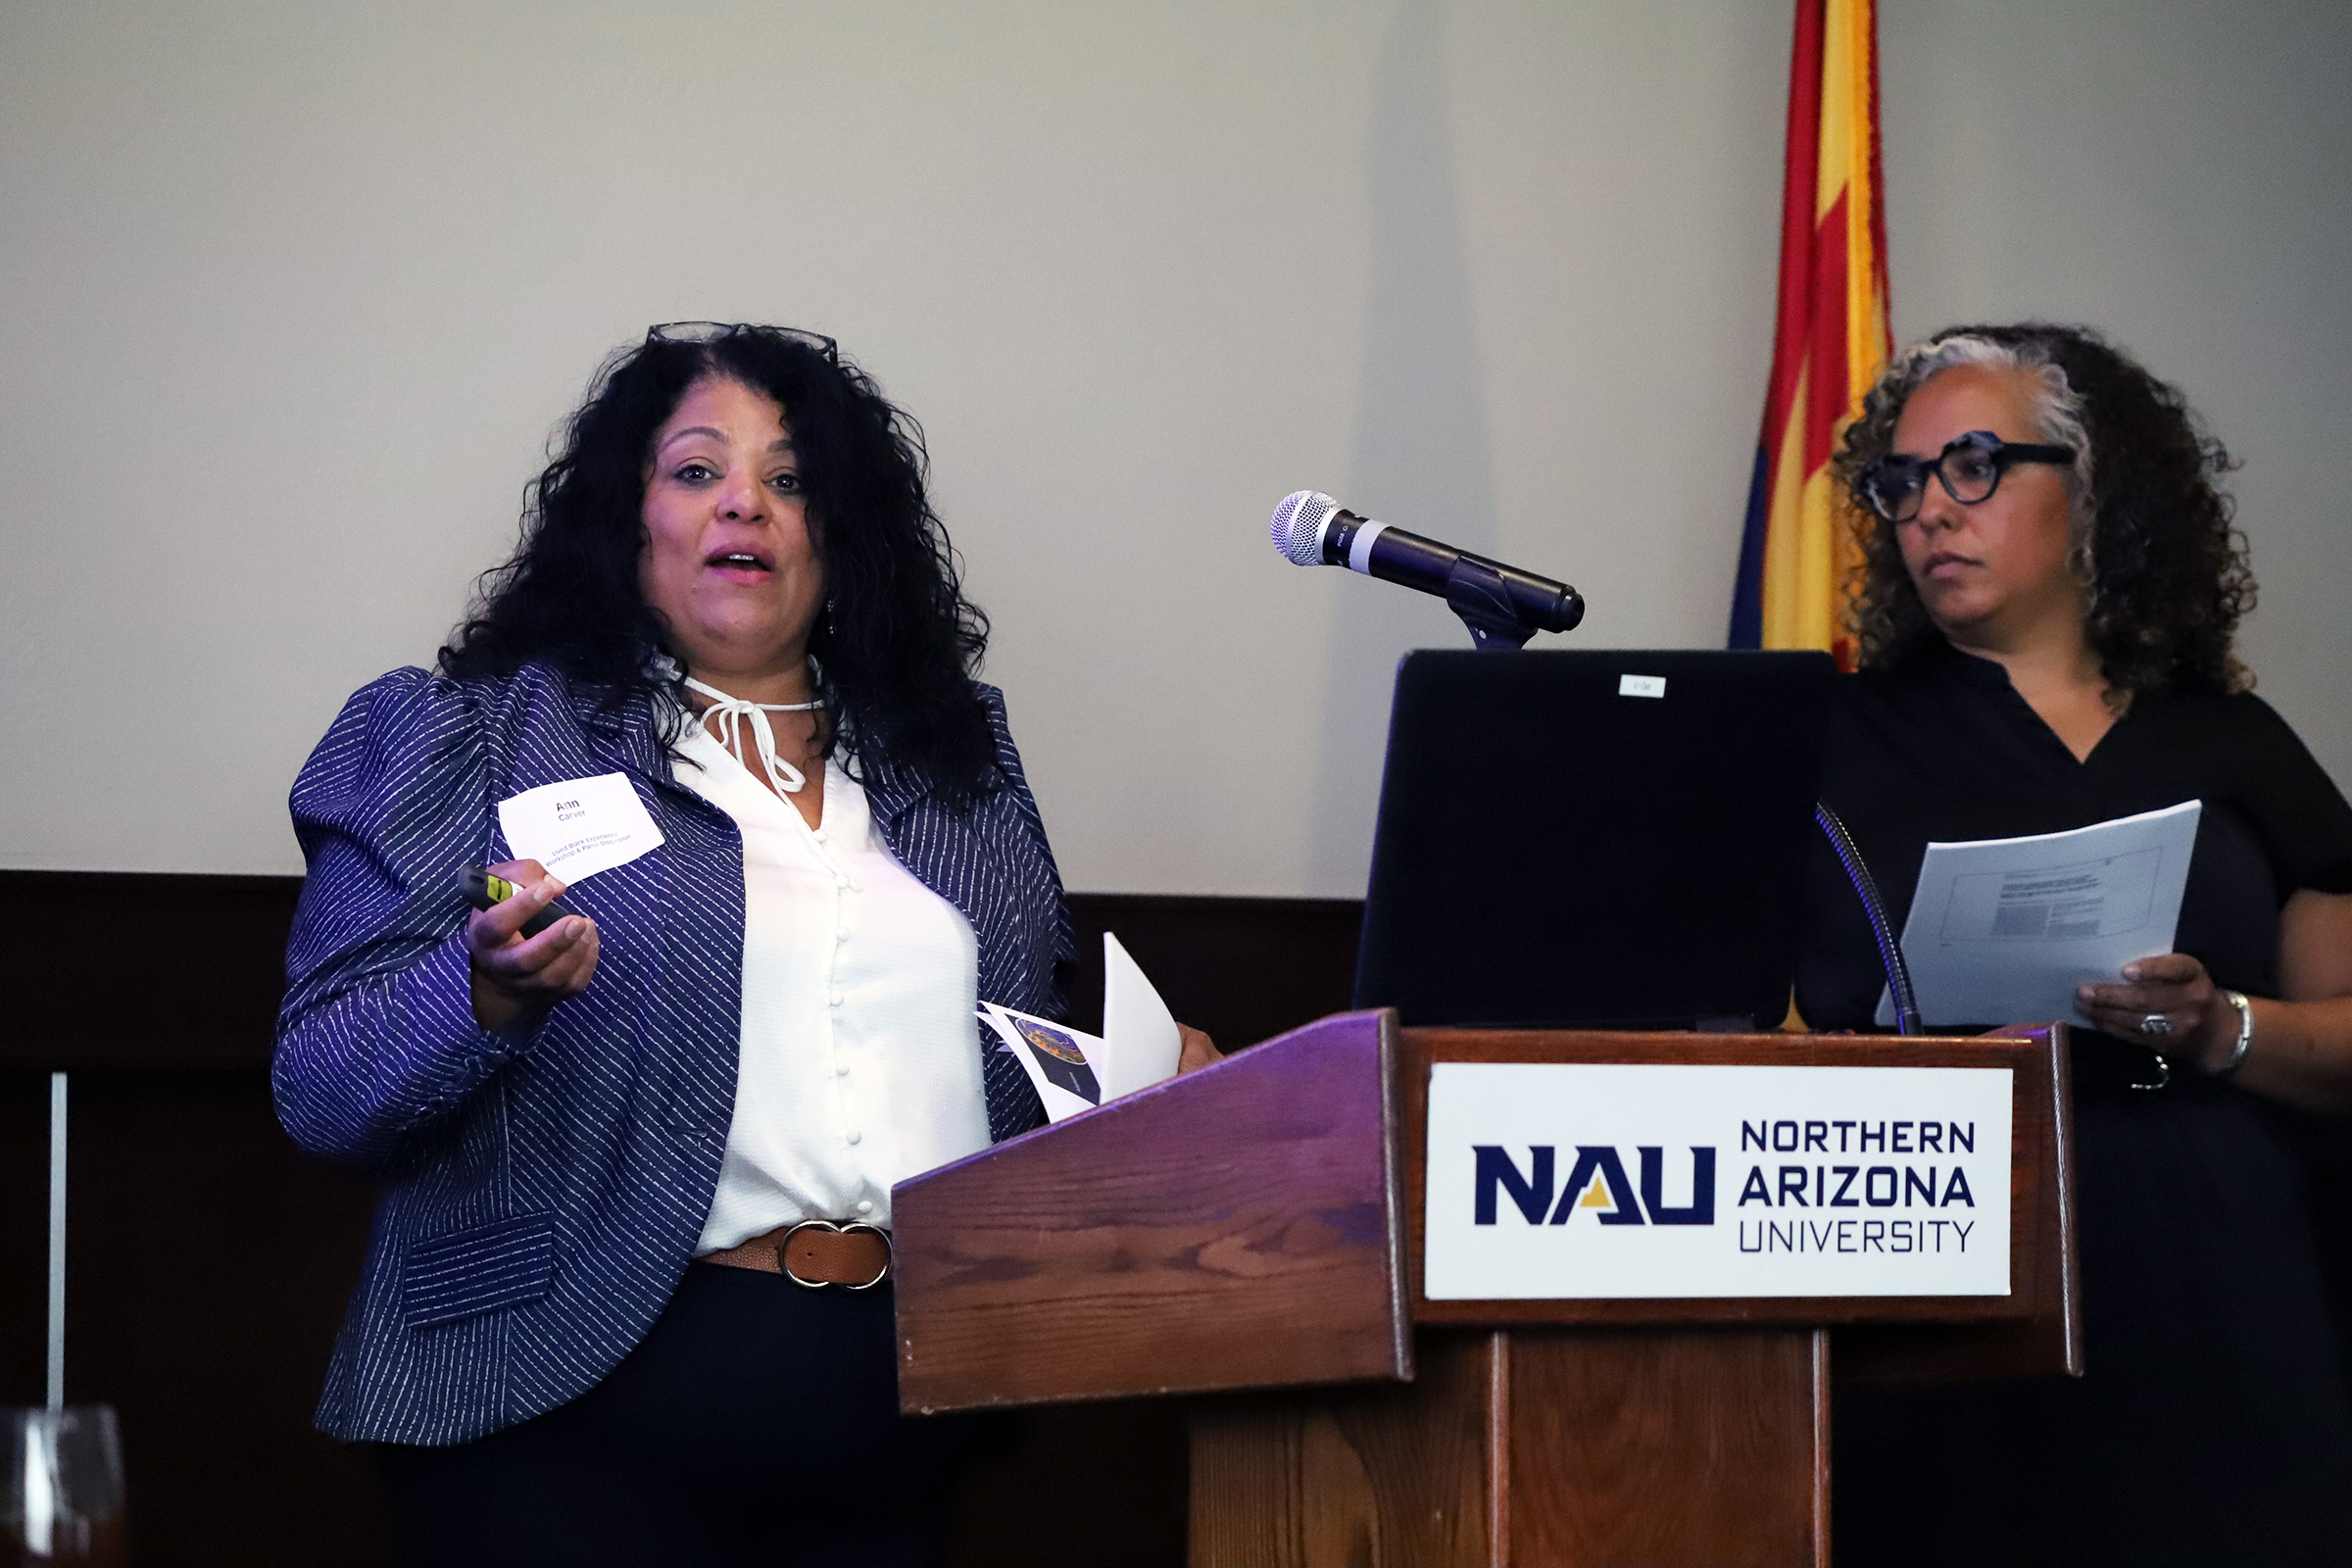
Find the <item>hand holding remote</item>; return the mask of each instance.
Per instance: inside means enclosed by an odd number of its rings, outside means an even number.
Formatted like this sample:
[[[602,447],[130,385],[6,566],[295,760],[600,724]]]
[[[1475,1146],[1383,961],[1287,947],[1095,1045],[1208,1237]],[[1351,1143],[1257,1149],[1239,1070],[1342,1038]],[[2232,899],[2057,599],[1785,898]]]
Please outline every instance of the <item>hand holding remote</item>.
[[[551,907],[565,886],[532,859],[491,865],[482,879],[481,896],[496,897],[495,880],[513,885],[512,895],[475,910],[466,927],[471,967],[471,1005],[476,1020],[484,1029],[502,1029],[528,1011],[543,1008],[585,990],[594,975],[599,950],[597,927],[591,919]],[[468,902],[481,903],[468,876]]]

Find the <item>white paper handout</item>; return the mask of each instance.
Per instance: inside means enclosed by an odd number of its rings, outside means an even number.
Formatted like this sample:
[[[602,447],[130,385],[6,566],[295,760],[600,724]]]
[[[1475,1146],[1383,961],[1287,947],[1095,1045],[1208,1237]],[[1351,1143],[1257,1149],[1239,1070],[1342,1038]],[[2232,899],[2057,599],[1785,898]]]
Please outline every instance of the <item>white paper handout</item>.
[[[2202,807],[2191,802],[2066,832],[2007,839],[1929,844],[1901,941],[1925,1024],[1936,1026],[2074,1019],[2076,987],[2086,981],[2114,982],[2129,960],[2171,952]],[[1883,993],[1877,1015],[1881,1027],[1895,1023],[1891,996]]]
[[[1115,1098],[1175,1076],[1181,1046],[1180,1031],[1167,1005],[1114,935],[1106,931],[1103,938],[1105,968],[1105,1099]]]
[[[617,772],[535,787],[500,802],[496,810],[511,853],[518,859],[533,859],[567,884],[639,858],[664,841],[625,774]]]
[[[1104,933],[1105,979],[1105,1036],[1101,1038],[991,1003],[982,1003],[979,1015],[1028,1074],[1052,1121],[1057,1121],[1175,1075],[1181,1037],[1168,1007],[1113,935]]]

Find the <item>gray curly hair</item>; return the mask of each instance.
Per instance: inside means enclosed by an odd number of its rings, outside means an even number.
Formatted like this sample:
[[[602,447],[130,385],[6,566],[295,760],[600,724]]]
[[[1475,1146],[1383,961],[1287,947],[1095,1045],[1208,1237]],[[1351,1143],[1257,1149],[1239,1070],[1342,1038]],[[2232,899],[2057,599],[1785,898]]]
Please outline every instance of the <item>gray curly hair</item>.
[[[2068,564],[2084,591],[2085,633],[2114,694],[2157,688],[2241,691],[2252,679],[2232,652],[2234,629],[2255,600],[2243,536],[2231,526],[2232,505],[2217,482],[2234,465],[2221,443],[2207,436],[2182,397],[2087,327],[2037,322],[1952,327],[1899,352],[1872,388],[1833,461],[1840,504],[1864,558],[1851,608],[1861,665],[1888,666],[1940,639],[1903,564],[1894,529],[1871,510],[1860,488],[1865,474],[1891,451],[1895,426],[1911,396],[1936,373],[1968,365],[2022,372],[2033,377],[2038,436],[2077,454],[2064,473],[2072,527]]]

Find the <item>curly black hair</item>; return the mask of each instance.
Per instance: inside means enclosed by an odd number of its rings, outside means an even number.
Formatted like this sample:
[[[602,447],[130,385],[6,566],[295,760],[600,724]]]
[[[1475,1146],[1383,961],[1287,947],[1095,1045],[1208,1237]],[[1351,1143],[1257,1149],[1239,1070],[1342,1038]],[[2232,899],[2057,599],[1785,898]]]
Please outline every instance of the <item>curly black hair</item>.
[[[527,662],[547,662],[614,707],[636,692],[666,691],[680,698],[670,740],[683,734],[682,677],[663,618],[644,600],[639,585],[643,504],[654,436],[696,382],[714,377],[735,380],[773,399],[785,412],[807,495],[812,539],[824,564],[829,605],[808,638],[820,696],[835,718],[827,751],[861,768],[876,763],[913,768],[950,807],[962,810],[1001,784],[987,711],[971,680],[989,635],[986,615],[962,597],[959,563],[926,495],[927,456],[919,424],[888,401],[867,374],[808,335],[746,323],[697,342],[656,336],[608,358],[528,495],[516,553],[481,578],[474,607],[438,658],[452,677],[509,674]]]
[[[1910,395],[1940,370],[1968,364],[2012,368],[2039,377],[2042,437],[2077,448],[2078,458],[2067,477],[2076,537],[2070,560],[2086,587],[2085,636],[2117,700],[2141,691],[2236,691],[2253,683],[2232,650],[2237,623],[2253,608],[2256,592],[2245,538],[2232,524],[2234,503],[2217,481],[2236,465],[2176,390],[2087,327],[2033,321],[1949,327],[1898,354],[1868,395],[1833,462],[1841,496],[1864,558],[1852,614],[1863,667],[1892,667],[1940,639],[1904,566],[1894,527],[1873,513],[1859,487],[1870,466],[1889,453],[1897,421]]]

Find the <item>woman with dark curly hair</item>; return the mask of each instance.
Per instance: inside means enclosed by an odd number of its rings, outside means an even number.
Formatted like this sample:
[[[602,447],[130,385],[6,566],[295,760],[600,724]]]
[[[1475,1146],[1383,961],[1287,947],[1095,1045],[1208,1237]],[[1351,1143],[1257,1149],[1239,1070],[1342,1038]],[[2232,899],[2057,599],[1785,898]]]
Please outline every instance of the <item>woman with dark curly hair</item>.
[[[983,1046],[975,1001],[1056,1016],[1073,946],[1058,876],[996,691],[970,678],[986,635],[926,495],[919,430],[824,338],[767,326],[662,326],[608,363],[535,488],[520,546],[430,672],[396,670],[355,695],[299,776],[291,805],[311,870],[292,934],[273,1076],[280,1120],[307,1150],[373,1172],[386,1190],[317,1419],[334,1437],[373,1444],[406,1555],[417,1564],[928,1563],[943,1559],[947,1484],[972,1440],[968,1425],[898,1416],[888,1232],[893,1183],[1038,1124],[1043,1111],[1016,1062]],[[469,913],[460,873],[480,862],[516,891]],[[1214,1057],[1205,1037],[1186,1031],[1187,1066]]]
[[[2352,1099],[2352,807],[2252,685],[2231,641],[2255,595],[2245,546],[2216,481],[2231,465],[2176,392],[2086,329],[2034,323],[1950,328],[1897,356],[1846,435],[1836,465],[1866,557],[1856,617],[1863,671],[1841,686],[1821,794],[1847,820],[1896,911],[1908,905],[1927,843],[2051,833],[2196,799],[2203,807],[2175,948],[2081,991],[2073,1054],[2086,1376],[1842,1397],[1838,1411],[1838,1550],[1841,1563],[2340,1563],[2352,1560],[2352,1417],[2301,1145],[2339,1141]],[[1870,1029],[1882,980],[1874,946],[1840,872],[1825,854],[1814,867],[1797,1004],[1812,1027]]]

